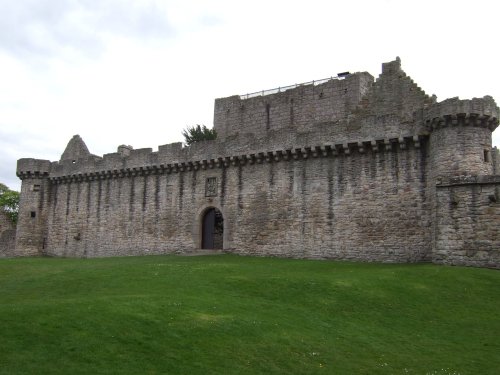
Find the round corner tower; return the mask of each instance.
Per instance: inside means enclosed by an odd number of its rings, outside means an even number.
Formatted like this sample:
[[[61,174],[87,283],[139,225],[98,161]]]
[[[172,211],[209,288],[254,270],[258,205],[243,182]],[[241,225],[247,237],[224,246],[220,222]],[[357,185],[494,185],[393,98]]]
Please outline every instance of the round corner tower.
[[[432,178],[480,175],[493,175],[492,140],[492,133],[499,124],[499,109],[492,97],[487,96],[483,98],[475,98],[471,100],[461,100],[454,98],[435,104],[428,108],[425,115],[425,120],[430,132],[431,174]]]
[[[19,159],[17,166],[17,176],[22,180],[20,196],[20,203],[16,236],[16,244],[15,251],[17,256],[34,256],[43,254],[45,246],[45,235],[47,219],[48,202],[50,190],[50,182],[48,178],[51,164],[49,160],[27,159]]]

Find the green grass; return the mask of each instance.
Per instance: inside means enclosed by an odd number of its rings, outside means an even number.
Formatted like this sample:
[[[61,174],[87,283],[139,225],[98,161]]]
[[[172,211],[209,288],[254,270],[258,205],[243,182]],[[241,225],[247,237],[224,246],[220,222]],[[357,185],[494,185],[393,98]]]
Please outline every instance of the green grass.
[[[226,255],[195,257],[161,256],[95,259],[29,258],[0,260],[0,374],[476,374],[498,374],[500,370],[500,272],[494,270],[415,264],[394,265],[243,257]]]

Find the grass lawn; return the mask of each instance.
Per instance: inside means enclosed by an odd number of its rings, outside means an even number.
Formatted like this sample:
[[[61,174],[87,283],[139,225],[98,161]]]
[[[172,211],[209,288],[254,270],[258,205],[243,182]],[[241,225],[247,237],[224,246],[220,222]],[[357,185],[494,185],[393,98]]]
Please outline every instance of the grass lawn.
[[[0,260],[0,374],[387,374],[500,374],[500,272],[493,270],[418,264],[395,265],[245,257],[219,255],[196,257],[163,256],[87,259],[37,258]]]

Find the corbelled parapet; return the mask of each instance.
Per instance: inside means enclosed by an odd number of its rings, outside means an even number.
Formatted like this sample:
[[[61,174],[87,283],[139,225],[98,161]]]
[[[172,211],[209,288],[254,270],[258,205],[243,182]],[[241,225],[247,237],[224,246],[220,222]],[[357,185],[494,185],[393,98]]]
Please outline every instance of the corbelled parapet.
[[[49,174],[51,170],[51,163],[49,160],[45,160],[29,158],[18,159],[17,166],[16,175],[22,180],[26,178],[37,176],[38,177],[45,176]]]
[[[435,177],[454,177],[464,175],[488,175],[493,173],[493,164],[491,160],[491,143],[492,131],[499,125],[499,109],[491,96],[486,96],[482,98],[475,98],[468,100],[461,100],[457,97],[448,99],[424,109],[422,113],[422,120],[424,125],[430,133],[430,140],[432,160],[432,172]]]
[[[430,130],[437,128],[435,127],[461,124],[466,125],[479,126],[487,128],[492,131],[495,130],[499,123],[499,116],[500,110],[491,96],[485,96],[482,98],[475,98],[468,100],[461,100],[457,97],[448,99],[435,104],[424,110],[423,117]]]
[[[283,160],[305,159],[309,157],[348,155],[354,152],[364,153],[369,150],[376,152],[393,150],[394,148],[419,147],[427,136],[408,133],[385,136],[376,136],[360,135],[353,137],[340,136],[334,132],[332,126],[318,127],[313,131],[304,133],[282,129],[269,132],[266,138],[257,137],[254,133],[244,137],[237,137],[223,141],[217,140],[197,142],[185,148],[180,142],[158,146],[158,152],[150,148],[134,149],[130,146],[126,146],[126,152],[122,152],[125,146],[119,146],[118,152],[106,154],[101,158],[90,154],[85,158],[63,160],[55,162],[44,161],[51,181],[60,181],[90,179],[91,180],[132,175],[155,173],[159,171],[168,173],[231,166]]]

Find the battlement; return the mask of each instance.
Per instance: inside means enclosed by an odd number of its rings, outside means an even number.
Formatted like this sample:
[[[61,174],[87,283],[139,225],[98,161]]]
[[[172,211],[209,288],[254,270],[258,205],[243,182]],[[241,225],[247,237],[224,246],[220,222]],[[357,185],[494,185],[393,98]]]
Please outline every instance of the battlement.
[[[123,174],[138,173],[160,170],[171,172],[178,172],[242,164],[246,164],[246,161],[274,161],[323,156],[349,155],[354,152],[364,153],[369,150],[375,152],[392,150],[396,147],[403,149],[412,145],[418,148],[426,138],[426,134],[415,134],[410,132],[374,137],[350,137],[346,134],[335,134],[328,131],[331,127],[325,125],[317,127],[314,131],[304,133],[282,129],[269,132],[268,137],[263,139],[251,134],[246,137],[238,137],[225,141],[217,140],[197,142],[189,146],[184,146],[179,142],[159,146],[157,152],[150,148],[134,149],[130,146],[119,146],[117,152],[105,154],[101,157],[90,154],[75,160],[71,158],[53,162],[47,160],[23,159],[18,160],[18,176],[22,178],[35,173],[47,175],[54,180],[69,177],[75,178],[100,177]]]
[[[423,110],[423,119],[431,129],[441,126],[454,125],[460,124],[486,127],[492,131],[496,129],[499,123],[499,114],[500,110],[491,96],[486,96],[482,98],[475,98],[468,100],[461,100],[457,97],[448,99],[433,105]]]
[[[51,163],[49,160],[45,160],[30,158],[24,158],[18,160],[16,174],[21,180],[26,178],[35,177],[40,177],[48,175],[51,170]]]

